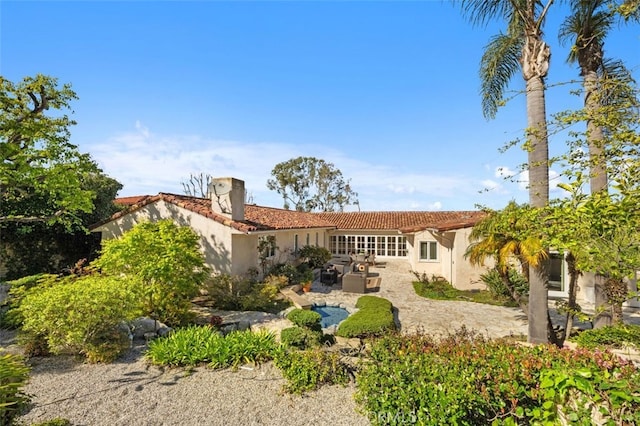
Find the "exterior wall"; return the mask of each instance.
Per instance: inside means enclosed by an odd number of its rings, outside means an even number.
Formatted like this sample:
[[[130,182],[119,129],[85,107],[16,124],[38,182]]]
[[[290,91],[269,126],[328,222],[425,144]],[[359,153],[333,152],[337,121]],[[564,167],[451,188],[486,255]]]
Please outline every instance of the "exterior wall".
[[[595,304],[594,274],[585,272],[578,278],[577,301],[578,303],[582,303],[586,305],[591,305]],[[633,298],[624,303],[622,307],[640,308],[640,298]],[[636,274],[636,278],[628,280],[628,287],[629,291],[634,293],[638,291],[637,272]],[[564,278],[565,282],[565,289],[567,286],[570,278],[566,272]]]
[[[432,275],[441,276],[452,282],[451,257],[449,246],[443,246],[447,241],[430,231],[421,231],[407,237],[408,253],[408,257],[412,270],[421,273],[426,273],[429,277]],[[437,260],[420,260],[420,244],[423,242],[438,242]]]
[[[200,244],[205,257],[205,263],[215,273],[234,273],[233,264],[243,265],[252,262],[242,257],[252,254],[257,260],[257,251],[237,250],[235,254],[232,249],[232,234],[236,233],[231,228],[175,205],[161,201],[147,205],[122,217],[96,228],[93,232],[102,232],[102,239],[117,238],[137,224],[146,221],[156,221],[164,219],[173,219],[175,223],[181,226],[190,226],[201,237]],[[234,259],[234,254],[238,256]]]
[[[485,289],[486,285],[480,280],[480,275],[486,272],[489,268],[493,267],[493,261],[487,261],[485,266],[473,266],[464,256],[469,244],[469,238],[472,228],[462,228],[453,233],[455,237],[453,250],[454,254],[453,266],[457,276],[453,282],[455,287],[462,290],[473,289]]]
[[[438,275],[447,279],[454,287],[462,290],[484,288],[486,287],[479,277],[487,270],[487,266],[474,266],[463,256],[469,244],[469,235],[472,228],[464,228],[449,232],[440,233],[427,230],[416,233],[408,239],[410,265],[415,271],[429,275]],[[420,242],[438,242],[438,260],[420,260]]]

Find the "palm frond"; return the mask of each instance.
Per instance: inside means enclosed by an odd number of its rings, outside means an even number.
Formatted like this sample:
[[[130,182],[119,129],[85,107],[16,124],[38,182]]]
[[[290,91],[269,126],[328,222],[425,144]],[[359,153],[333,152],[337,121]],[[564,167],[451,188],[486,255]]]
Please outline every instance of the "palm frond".
[[[510,35],[500,34],[493,37],[485,48],[481,61],[480,73],[481,83],[482,105],[483,113],[486,118],[494,118],[498,109],[502,104],[504,100],[504,92],[513,76],[520,68],[520,59],[523,43],[523,38],[516,35]]]

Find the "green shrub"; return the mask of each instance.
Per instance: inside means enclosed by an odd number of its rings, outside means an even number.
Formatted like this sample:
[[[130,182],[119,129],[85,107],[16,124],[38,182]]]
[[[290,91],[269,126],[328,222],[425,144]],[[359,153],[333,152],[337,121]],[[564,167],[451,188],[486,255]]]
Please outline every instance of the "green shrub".
[[[279,291],[283,283],[284,277],[280,277],[268,276],[266,283],[259,283],[246,278],[227,274],[221,274],[212,277],[206,282],[205,288],[209,297],[213,302],[216,308],[226,310],[248,310],[265,311],[270,312],[274,310],[274,303],[279,310]]]
[[[289,285],[289,281],[287,276],[281,275],[269,275],[265,278],[264,283],[266,285],[273,286],[279,290]]]
[[[274,364],[282,371],[283,377],[288,381],[284,388],[287,392],[298,394],[317,389],[320,385],[346,384],[349,380],[349,368],[345,364],[341,362],[339,354],[334,352],[326,352],[318,348],[302,351],[290,351],[282,348],[275,352]]]
[[[298,309],[294,309],[287,315],[287,319],[288,319],[296,325],[300,327],[303,327],[315,330],[321,330],[321,315],[317,312],[310,310]]]
[[[71,280],[66,280],[58,285],[27,293],[18,309],[24,318],[23,330],[33,336],[45,338],[50,349],[54,354],[65,352],[84,354],[90,362],[110,362],[129,347],[130,342],[127,334],[119,328],[121,322],[131,320],[140,314],[139,294],[132,290],[126,281],[116,277],[90,275]]]
[[[388,300],[373,296],[361,296],[356,303],[356,307],[360,309],[341,323],[336,333],[338,336],[351,338],[352,337],[363,337],[378,336],[396,329],[392,305]]]
[[[596,329],[590,329],[580,332],[574,339],[579,346],[587,348],[596,348],[602,346],[614,348],[621,348],[625,346],[634,346],[640,349],[640,326],[628,324],[629,325],[621,324],[619,325],[609,326]]]
[[[254,333],[249,331],[233,332],[224,337],[210,327],[191,326],[175,330],[170,336],[153,340],[150,344],[146,356],[153,364],[173,366],[192,366],[206,363],[213,368],[235,367],[244,363],[260,363],[271,359],[276,346],[273,334],[264,332]]]
[[[464,330],[437,342],[431,336],[419,335],[408,336],[390,335],[377,340],[372,346],[369,359],[358,373],[356,399],[366,413],[397,413],[400,419],[412,418],[417,424],[456,424],[465,425],[488,424],[559,424],[561,418],[582,424],[592,424],[591,406],[596,408],[611,424],[637,424],[640,420],[640,372],[629,362],[622,360],[609,352],[592,352],[582,349],[575,351],[560,349],[551,345],[530,347],[495,341],[488,341]],[[399,424],[383,416],[369,419],[375,424]]]
[[[513,296],[505,284],[499,272],[494,268],[481,275],[480,278],[486,285],[491,294],[497,297],[502,297],[512,299]],[[508,271],[509,280],[518,294],[524,295],[528,294],[529,289],[529,285],[525,277],[514,268],[509,268]]]
[[[331,258],[331,254],[329,250],[323,247],[314,246],[310,245],[305,245],[299,249],[298,253],[298,257],[306,263],[310,269],[322,268]]]
[[[23,322],[23,318],[18,309],[27,292],[36,287],[44,288],[53,285],[57,279],[57,275],[47,274],[37,274],[6,282],[9,286],[8,298],[3,302],[2,311],[0,315],[0,326],[4,328],[11,329],[21,328]]]
[[[323,332],[297,326],[281,329],[280,339],[282,344],[288,347],[294,347],[298,349],[304,349],[319,345],[322,340],[322,333]]]
[[[382,298],[374,296],[361,296],[356,302],[355,307],[359,309],[378,309],[386,311],[392,311],[393,305],[389,300]]]
[[[123,234],[120,238],[103,241],[101,256],[93,264],[106,274],[127,277],[130,281],[141,283],[144,314],[173,327],[188,323],[194,318],[190,311],[192,298],[198,294],[201,286],[209,275],[204,263],[204,257],[199,248],[200,237],[188,226],[178,226],[170,220],[162,220],[157,222],[142,222]]]
[[[273,276],[283,276],[287,277],[288,284],[294,284],[298,275],[298,271],[297,271],[296,267],[291,264],[280,263],[274,265],[267,271],[266,276],[272,275]]]
[[[28,401],[27,395],[23,393],[22,389],[28,380],[29,374],[29,369],[20,357],[10,354],[0,355],[0,424],[5,425],[11,424],[12,420],[17,416]]]

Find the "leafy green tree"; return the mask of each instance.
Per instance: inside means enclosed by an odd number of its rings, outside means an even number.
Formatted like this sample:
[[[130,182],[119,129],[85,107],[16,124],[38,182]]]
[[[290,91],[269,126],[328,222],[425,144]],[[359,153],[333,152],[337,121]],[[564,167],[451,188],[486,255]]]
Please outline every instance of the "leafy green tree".
[[[105,273],[111,275],[121,275],[140,282],[144,296],[144,313],[172,326],[180,325],[189,320],[190,301],[198,292],[208,275],[208,271],[204,263],[204,257],[199,248],[199,237],[190,227],[178,227],[172,220],[162,220],[157,222],[146,222],[138,224],[119,238],[104,241],[101,256],[93,263]]]
[[[292,204],[297,211],[321,211],[325,212],[342,211],[346,205],[358,203],[357,194],[351,188],[349,179],[345,181],[340,170],[331,163],[312,157],[298,157],[276,165],[270,174],[274,177],[266,182],[268,189],[277,191],[283,197],[285,209],[290,209]]]
[[[601,102],[576,111],[566,111],[554,116],[561,126],[572,126],[592,120],[594,125],[603,129],[600,158],[609,180],[610,194],[606,191],[596,191],[587,196],[584,189],[591,182],[590,157],[586,155],[591,135],[589,128],[572,131],[567,144],[569,150],[557,160],[564,166],[563,174],[568,183],[561,186],[569,193],[567,198],[554,202],[551,216],[555,217],[553,226],[549,228],[555,235],[553,244],[569,250],[575,257],[576,267],[579,271],[598,275],[595,283],[597,315],[593,325],[600,327],[610,322],[609,306],[605,302],[608,294],[615,298],[611,301],[615,310],[624,301],[626,285],[622,285],[625,277],[629,277],[634,266],[635,247],[632,243],[637,234],[635,208],[640,202],[640,177],[637,173],[640,155],[640,117],[637,87],[627,79],[599,79],[597,96],[607,92],[607,102]],[[614,311],[613,315],[617,321],[619,312]]]
[[[78,213],[89,213],[92,208],[93,192],[82,187],[82,178],[94,165],[88,155],[79,153],[77,147],[69,142],[70,133],[69,128],[76,123],[67,115],[71,101],[78,97],[68,84],[59,87],[57,79],[39,74],[34,77],[27,77],[16,84],[0,76],[0,159],[0,223],[15,222],[19,223],[42,222],[49,224],[59,223],[68,226],[79,222]]]
[[[81,178],[82,188],[95,193],[90,212],[76,215],[79,221],[76,225],[68,226],[59,223],[49,224],[42,222],[31,222],[27,223],[13,222],[7,222],[0,224],[0,259],[7,267],[7,278],[12,279],[43,272],[54,273],[59,273],[84,258],[90,260],[94,258],[99,247],[99,242],[94,235],[85,230],[89,226],[107,218],[118,210],[113,201],[122,185],[114,179],[106,175],[94,165],[93,170],[84,174]]]
[[[483,25],[495,19],[503,21],[507,24],[506,31],[493,37],[485,49],[481,62],[480,73],[483,111],[486,117],[493,118],[504,101],[504,92],[513,76],[520,70],[526,84],[527,126],[525,148],[528,154],[529,186],[529,202],[532,207],[543,208],[549,203],[549,156],[545,101],[545,89],[544,80],[549,69],[550,49],[543,39],[543,24],[553,0],[545,2],[538,0],[461,0],[462,10],[472,23]],[[546,285],[548,278],[548,262],[542,262],[530,273],[529,318],[529,341],[533,343],[547,343],[548,295]]]

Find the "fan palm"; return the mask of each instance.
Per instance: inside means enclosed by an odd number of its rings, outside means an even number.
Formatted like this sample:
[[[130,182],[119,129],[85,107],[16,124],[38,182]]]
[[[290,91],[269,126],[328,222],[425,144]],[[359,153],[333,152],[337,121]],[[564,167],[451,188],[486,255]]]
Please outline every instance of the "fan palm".
[[[530,209],[526,206],[520,206],[511,201],[503,210],[489,212],[485,218],[475,225],[470,234],[469,239],[471,243],[464,254],[471,264],[482,266],[487,259],[493,259],[496,265],[496,269],[515,300],[527,311],[527,304],[511,285],[508,272],[514,261],[518,262],[524,276],[529,282],[529,266],[537,267],[549,256],[541,241],[535,234],[533,225],[535,218],[536,211]]]
[[[549,69],[550,49],[543,39],[542,29],[548,10],[554,0],[549,0],[546,4],[539,0],[461,0],[463,12],[473,24],[485,25],[490,20],[499,19],[505,21],[507,26],[506,31],[493,37],[486,47],[482,58],[480,71],[483,113],[488,118],[492,118],[496,115],[498,107],[504,103],[504,93],[512,77],[520,70],[526,85],[527,125],[527,135],[526,148],[528,153],[529,185],[529,204],[534,207],[545,207],[549,202],[548,140],[545,103],[545,89],[544,80]],[[529,312],[529,341],[535,343],[547,343],[548,295],[546,285],[548,278],[548,270],[545,262],[541,262],[530,275]]]

